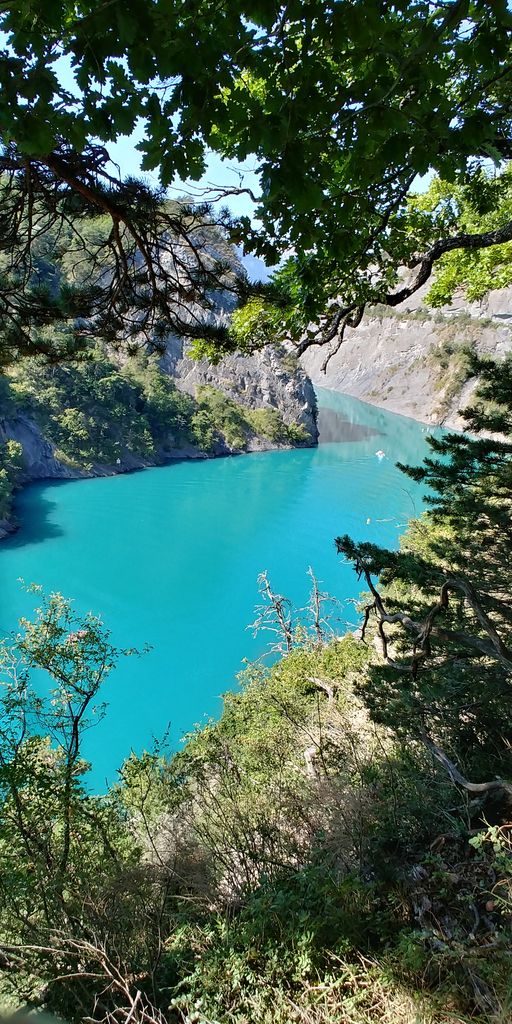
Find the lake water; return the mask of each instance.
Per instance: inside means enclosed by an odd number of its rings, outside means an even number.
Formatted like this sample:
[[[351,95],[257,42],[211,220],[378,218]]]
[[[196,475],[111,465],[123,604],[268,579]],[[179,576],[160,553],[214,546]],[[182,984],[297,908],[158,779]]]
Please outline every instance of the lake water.
[[[124,659],[105,685],[104,698],[109,704],[106,719],[86,735],[85,752],[93,763],[93,785],[102,786],[133,748],[139,753],[170,726],[171,743],[177,745],[182,734],[220,709],[220,694],[232,686],[245,658],[260,656],[268,640],[263,633],[254,638],[246,626],[254,620],[258,572],[267,570],[274,589],[290,597],[297,606],[304,606],[308,593],[307,567],[312,565],[324,589],[346,603],[341,618],[354,622],[353,600],[360,588],[353,571],[335,552],[333,537],[346,533],[395,548],[408,518],[422,512],[422,488],[396,470],[395,461],[417,464],[426,452],[427,429],[414,421],[388,413],[333,392],[319,391],[322,443],[315,449],[274,452],[224,459],[183,462],[130,475],[98,479],[33,485],[20,494],[17,511],[23,525],[19,533],[0,545],[0,627],[3,634],[14,629],[20,615],[29,613],[36,601],[19,587],[18,577],[74,598],[78,609],[98,613],[112,630],[114,642],[123,647],[151,645],[152,649],[145,657]]]

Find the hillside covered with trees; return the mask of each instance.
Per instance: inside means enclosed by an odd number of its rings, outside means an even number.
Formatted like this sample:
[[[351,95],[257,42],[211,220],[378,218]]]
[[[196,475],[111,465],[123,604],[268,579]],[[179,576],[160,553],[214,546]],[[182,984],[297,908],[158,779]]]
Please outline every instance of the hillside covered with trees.
[[[50,363],[40,356],[25,359],[2,378],[3,391],[0,397],[0,440],[4,431],[13,434],[0,444],[1,476],[0,520],[8,520],[16,488],[32,478],[34,461],[38,454],[25,449],[17,437],[17,425],[33,427],[36,449],[50,448],[53,476],[74,477],[117,472],[163,464],[174,458],[204,457],[245,452],[256,448],[309,445],[315,443],[314,408],[307,405],[307,393],[299,402],[302,380],[299,376],[296,382],[298,394],[288,397],[287,419],[291,416],[293,422],[285,422],[282,408],[268,404],[260,406],[248,396],[242,401],[229,397],[219,384],[199,384],[192,395],[180,390],[174,377],[162,370],[157,357],[141,351],[120,362],[100,345],[87,351],[79,361]],[[304,413],[304,405],[312,426],[309,430],[299,419]],[[284,401],[284,385],[277,381],[276,389],[282,388]],[[283,365],[282,372],[288,382],[289,376]]]

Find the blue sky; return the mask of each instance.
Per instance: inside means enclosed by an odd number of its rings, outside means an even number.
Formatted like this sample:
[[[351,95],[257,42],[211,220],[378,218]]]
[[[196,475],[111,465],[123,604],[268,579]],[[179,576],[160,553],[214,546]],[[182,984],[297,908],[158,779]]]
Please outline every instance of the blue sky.
[[[218,154],[210,153],[207,162],[207,170],[203,178],[198,182],[177,180],[169,189],[169,194],[182,195],[186,193],[197,199],[211,199],[204,192],[216,187],[249,188],[257,194],[259,190],[258,178],[254,171],[254,163],[248,160],[243,166],[233,161],[223,161]],[[158,184],[157,172],[141,172],[140,165],[142,154],[135,148],[143,136],[143,124],[129,137],[123,136],[115,143],[108,144],[107,148],[113,162],[119,166],[122,178],[132,174],[146,178],[154,184]],[[228,205],[234,214],[252,216],[254,212],[254,204],[248,195],[231,196],[227,203],[223,200],[222,205]]]
[[[184,194],[197,201],[211,201],[215,187],[221,188],[225,187],[248,188],[256,194],[259,190],[258,178],[253,169],[254,164],[248,161],[243,165],[230,161],[223,161],[218,154],[209,153],[206,173],[199,182],[177,180],[168,190],[168,195],[177,197]],[[113,163],[118,167],[122,178],[130,175],[141,176],[156,186],[159,184],[157,172],[142,172],[140,168],[141,155],[135,147],[143,135],[143,125],[129,137],[120,137],[116,143],[109,144],[107,148]],[[220,205],[229,207],[234,215],[240,216],[246,215],[252,218],[254,213],[254,204],[249,195],[240,195],[221,200]],[[262,261],[251,255],[244,256],[242,252],[238,250],[250,279],[254,281],[269,280],[269,272]]]
[[[259,194],[259,181],[254,169],[255,161],[248,160],[242,165],[235,162],[222,160],[218,154],[210,153],[207,159],[207,169],[202,179],[197,182],[178,179],[167,189],[170,197],[186,195],[192,200],[213,202],[216,190],[228,187],[241,188],[248,188],[255,194]],[[141,163],[142,155],[136,148],[144,134],[144,125],[141,121],[131,136],[122,136],[114,143],[109,143],[106,147],[111,157],[113,166],[112,171],[124,178],[131,175],[142,177],[155,186],[159,185],[157,171],[141,172]],[[228,206],[235,216],[248,216],[252,219],[254,215],[254,204],[249,195],[244,194],[218,200],[220,206]],[[78,91],[69,59],[64,57],[58,59],[54,66],[64,87],[71,93],[76,95]],[[270,275],[262,261],[252,256],[242,256],[250,280],[266,280]]]

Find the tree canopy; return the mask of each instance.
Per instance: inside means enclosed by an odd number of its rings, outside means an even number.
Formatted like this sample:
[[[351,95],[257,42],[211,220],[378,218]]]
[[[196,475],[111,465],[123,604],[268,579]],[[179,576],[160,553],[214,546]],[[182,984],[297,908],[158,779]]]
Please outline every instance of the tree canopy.
[[[472,231],[456,218],[412,216],[406,199],[417,176],[430,170],[455,187],[478,192],[483,166],[499,165],[511,156],[510,35],[512,16],[505,0],[454,0],[450,2],[361,0],[231,3],[229,9],[206,0],[187,3],[142,0],[41,4],[25,0],[0,13],[5,44],[0,56],[2,83],[0,126],[4,180],[2,247],[9,260],[16,251],[11,292],[1,291],[3,311],[19,327],[42,315],[86,319],[113,312],[117,329],[136,305],[149,334],[172,314],[171,291],[197,296],[207,293],[210,274],[220,278],[216,259],[204,260],[201,245],[190,245],[185,215],[163,211],[162,196],[138,181],[119,181],[108,161],[108,144],[142,124],[142,168],[158,171],[163,190],[178,178],[200,179],[209,149],[233,161],[253,157],[260,175],[261,192],[255,197],[258,221],[222,219],[223,231],[274,265],[291,251],[292,257],[271,294],[271,301],[287,311],[286,328],[301,345],[338,339],[347,325],[357,325],[368,300],[395,304],[426,280],[437,260],[447,252],[500,247],[512,238],[512,223],[505,208],[488,231]],[[51,310],[31,285],[25,305],[12,299],[15,288],[31,279],[28,256],[45,217],[61,222],[70,205],[81,218],[100,212],[106,216],[111,267],[95,296],[67,292]],[[397,274],[402,266],[417,267],[411,282],[401,285]],[[215,337],[208,313],[198,334]],[[223,332],[213,343],[224,349],[235,344]],[[318,326],[314,338],[303,334],[311,321]],[[175,268],[175,253],[181,251],[183,267]]]

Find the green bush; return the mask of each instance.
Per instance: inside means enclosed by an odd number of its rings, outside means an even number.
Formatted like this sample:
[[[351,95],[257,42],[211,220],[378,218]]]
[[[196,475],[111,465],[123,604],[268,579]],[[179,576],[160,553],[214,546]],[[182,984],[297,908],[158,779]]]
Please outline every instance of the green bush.
[[[259,410],[247,410],[246,417],[248,422],[255,433],[275,443],[286,443],[288,440],[288,429],[278,411],[274,409],[261,409]]]
[[[247,442],[248,426],[244,408],[217,389],[210,386],[202,386],[197,389],[196,396],[198,407],[198,420],[193,417],[192,422],[192,428],[195,437],[204,439],[201,445],[206,450],[211,450],[216,441],[224,440],[230,448],[241,450],[245,448]]]
[[[269,667],[253,664],[242,674],[240,692],[226,694],[222,716],[189,736],[180,752],[168,757],[161,746],[127,760],[117,785],[103,797],[91,797],[82,781],[81,736],[101,710],[99,687],[119,657],[103,624],[92,615],[77,619],[69,602],[53,594],[14,640],[0,642],[0,665],[3,675],[0,793],[2,883],[0,905],[3,956],[16,949],[15,969],[4,973],[1,993],[29,1003],[43,994],[44,1009],[77,1024],[96,1007],[99,992],[105,1009],[125,1019],[135,999],[156,1019],[223,1024],[338,1024],[446,1024],[446,1011],[463,1024],[475,1019],[504,1023],[510,1006],[508,953],[512,936],[512,853],[508,827],[469,829],[466,810],[446,777],[436,778],[424,750],[372,725],[353,688],[371,669],[376,654],[351,635],[321,644],[311,619],[304,622],[301,642]],[[29,683],[32,668],[45,668],[54,679],[47,699]],[[52,747],[43,730],[63,738]]]
[[[212,386],[203,386],[197,389],[196,399],[198,407],[191,420],[191,431],[195,442],[202,450],[211,451],[217,443],[223,440],[231,449],[244,450],[253,435],[264,438],[275,444],[303,444],[309,442],[309,436],[305,428],[298,424],[286,425],[277,409],[250,409],[241,405]]]

